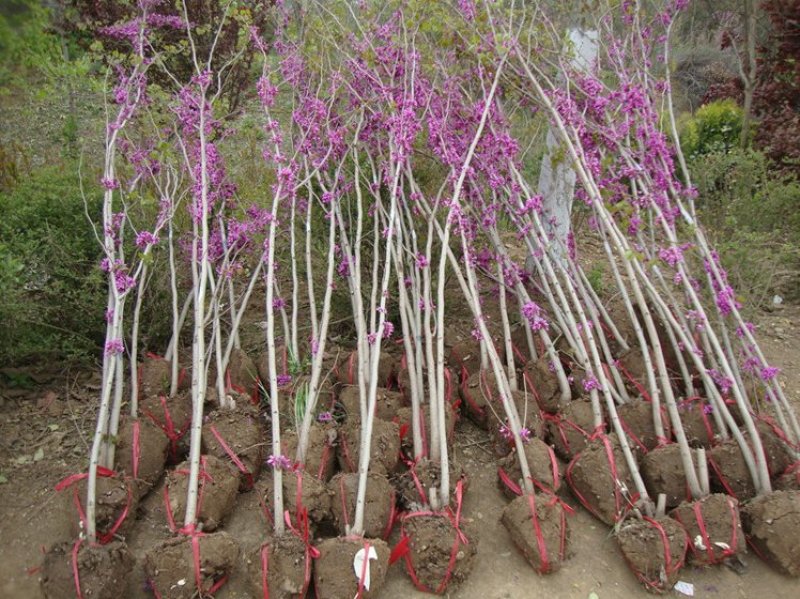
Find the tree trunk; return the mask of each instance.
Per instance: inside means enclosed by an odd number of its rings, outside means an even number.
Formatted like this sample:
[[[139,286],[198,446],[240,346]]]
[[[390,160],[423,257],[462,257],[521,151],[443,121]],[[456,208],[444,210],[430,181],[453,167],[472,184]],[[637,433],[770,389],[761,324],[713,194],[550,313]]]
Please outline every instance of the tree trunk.
[[[552,259],[564,265],[568,256],[568,238],[570,230],[570,218],[576,180],[576,175],[565,152],[561,151],[557,138],[551,128],[546,137],[546,152],[542,162],[537,192],[543,197],[543,208],[546,231],[550,238],[550,252]],[[590,71],[596,59],[598,50],[598,33],[594,30],[571,29],[568,34],[574,53],[571,63],[574,68],[584,72]],[[534,265],[529,257],[527,268],[532,273]]]

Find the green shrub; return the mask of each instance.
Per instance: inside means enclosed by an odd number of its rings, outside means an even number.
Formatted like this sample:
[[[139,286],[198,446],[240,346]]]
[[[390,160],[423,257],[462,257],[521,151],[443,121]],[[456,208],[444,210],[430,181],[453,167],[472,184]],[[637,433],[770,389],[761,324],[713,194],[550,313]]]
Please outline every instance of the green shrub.
[[[686,156],[691,159],[711,153],[726,153],[739,146],[742,127],[743,111],[732,99],[725,99],[712,102],[699,108],[693,116],[683,123],[681,138],[681,146]]]
[[[800,183],[791,175],[779,174],[766,156],[759,151],[734,149],[726,153],[713,153],[696,157],[690,168],[699,193],[698,204],[701,222],[707,225],[735,287],[747,305],[753,307],[766,305],[775,293],[791,298],[800,296],[800,211]]]
[[[11,191],[0,193],[0,286],[0,363],[7,366],[45,359],[56,360],[84,360],[96,356],[104,336],[105,280],[99,268],[100,247],[86,218],[86,210],[96,219],[100,209],[100,197],[90,197],[86,207],[80,193],[77,168],[44,168],[35,172]]]

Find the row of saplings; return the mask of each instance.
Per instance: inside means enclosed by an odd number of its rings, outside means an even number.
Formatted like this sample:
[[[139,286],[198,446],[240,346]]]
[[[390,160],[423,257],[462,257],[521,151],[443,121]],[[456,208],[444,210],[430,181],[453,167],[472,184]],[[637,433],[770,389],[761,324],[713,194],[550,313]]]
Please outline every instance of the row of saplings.
[[[363,537],[350,536],[358,484],[360,413],[353,354],[334,362],[322,396],[327,398],[310,433],[306,464],[286,466],[282,474],[285,514],[271,514],[272,478],[269,467],[262,476],[268,436],[264,413],[257,405],[259,364],[238,352],[229,369],[229,392],[238,398],[235,410],[208,410],[204,421],[197,530],[182,530],[188,483],[189,463],[178,463],[185,453],[192,401],[185,391],[169,399],[161,393],[170,364],[151,358],[141,366],[143,400],[139,420],[123,422],[116,444],[116,470],[99,472],[97,501],[98,544],[92,547],[80,539],[86,476],[70,476],[57,486],[76,508],[76,542],[55,546],[46,554],[41,585],[47,597],[117,597],[133,567],[134,559],[121,538],[134,526],[137,502],[158,484],[169,462],[163,490],[167,524],[176,536],[148,551],[142,567],[156,597],[179,598],[213,594],[242,563],[253,585],[253,597],[304,597],[311,587],[318,598],[369,597],[378,595],[390,562],[402,559],[416,587],[436,594],[451,590],[469,575],[478,543],[461,509],[467,478],[453,477],[451,506],[432,510],[427,492],[439,482],[439,467],[423,457],[415,460],[410,440],[411,416],[402,363],[386,352],[382,357],[367,490]],[[607,525],[616,525],[618,542],[627,562],[649,591],[670,590],[687,555],[697,565],[718,564],[746,552],[745,532],[753,550],[787,575],[800,576],[800,471],[781,430],[766,415],[757,422],[777,491],[757,498],[738,445],[716,439],[702,398],[683,401],[681,418],[692,445],[707,447],[715,493],[690,501],[676,444],[656,436],[649,402],[644,398],[619,407],[619,415],[637,454],[649,493],[663,498],[655,518],[641,514],[630,473],[614,435],[594,426],[590,402],[577,399],[565,406],[558,405],[558,384],[543,362],[520,363],[520,384],[513,396],[527,433],[525,448],[536,495],[523,494],[520,469],[501,417],[502,411],[492,375],[481,370],[477,352],[467,341],[452,347],[448,377],[448,441],[452,443],[459,412],[489,430],[498,459],[498,481],[510,501],[501,520],[530,564],[541,574],[555,571],[569,554],[568,505],[561,500],[563,477],[580,503]],[[219,529],[240,491],[256,491],[267,518],[284,518],[289,533],[269,539],[253,554],[241,556],[237,541]],[[302,376],[282,387],[281,412],[290,416]],[[297,442],[294,430],[282,436],[285,456],[293,456]],[[392,552],[386,542],[396,523],[401,527],[400,540]]]

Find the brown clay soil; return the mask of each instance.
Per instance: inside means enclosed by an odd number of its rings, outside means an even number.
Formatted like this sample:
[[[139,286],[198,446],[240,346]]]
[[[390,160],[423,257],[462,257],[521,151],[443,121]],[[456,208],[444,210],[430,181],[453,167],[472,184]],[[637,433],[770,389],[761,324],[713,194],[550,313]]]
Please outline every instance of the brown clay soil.
[[[0,598],[31,599],[42,597],[39,586],[44,549],[70,539],[71,518],[53,488],[60,479],[85,467],[89,438],[95,416],[94,404],[99,391],[99,376],[70,372],[30,372],[35,384],[26,389],[0,388]],[[599,599],[649,597],[628,569],[608,528],[567,497],[578,513],[570,519],[570,557],[556,574],[538,576],[514,546],[500,518],[507,501],[497,486],[495,457],[488,434],[463,420],[457,427],[455,463],[470,477],[470,487],[463,504],[463,518],[473,526],[480,540],[472,574],[449,597],[456,599],[513,599],[518,597],[587,598],[594,592]],[[741,574],[723,566],[704,569],[686,568],[678,578],[694,585],[694,597],[723,599],[768,597],[774,599],[800,597],[800,580],[782,575],[749,552],[744,558],[747,566]],[[780,311],[763,315],[759,321],[763,348],[772,364],[783,368],[782,381],[790,398],[800,406],[800,307],[788,306]],[[137,562],[127,589],[120,589],[116,596],[137,599],[153,596],[146,591],[142,566],[146,552],[170,536],[165,524],[161,482],[138,506],[138,523],[125,539]],[[240,494],[234,509],[224,522],[222,529],[238,541],[244,555],[251,555],[267,538],[267,525],[254,490]],[[389,568],[381,597],[417,599],[428,596],[414,589],[400,561]],[[216,596],[220,599],[245,599],[253,595],[245,566],[239,568]],[[396,529],[390,543],[397,541]]]

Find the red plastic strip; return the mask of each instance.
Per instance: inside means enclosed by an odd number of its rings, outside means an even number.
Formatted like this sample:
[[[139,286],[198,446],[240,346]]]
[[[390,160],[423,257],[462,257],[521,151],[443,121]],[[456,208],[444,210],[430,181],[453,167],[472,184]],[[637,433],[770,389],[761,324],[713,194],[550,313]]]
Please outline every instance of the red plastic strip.
[[[222,448],[236,466],[245,477],[248,489],[253,487],[254,479],[252,474],[244,465],[239,457],[230,447],[225,441],[217,430],[215,426],[211,425],[209,429],[219,443]]]
[[[81,588],[79,571],[78,560],[78,556],[81,545],[83,541],[79,538],[73,546],[71,554],[71,564],[77,599],[83,599],[83,596]]]

